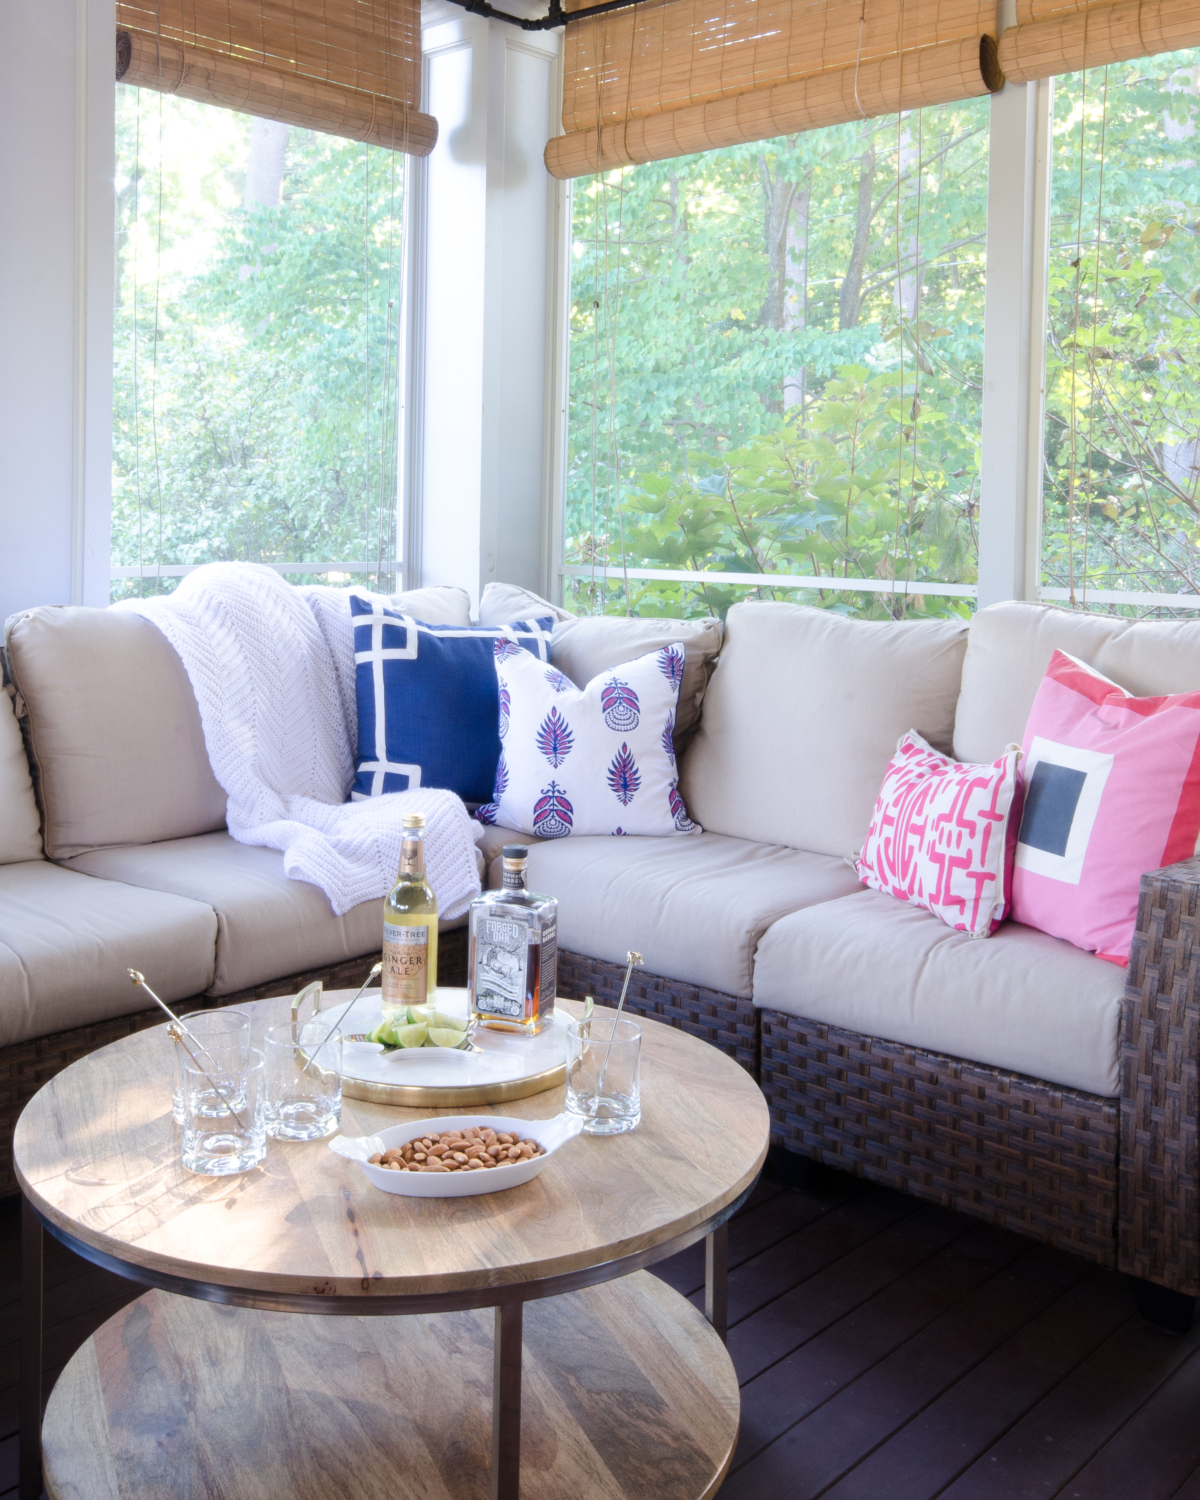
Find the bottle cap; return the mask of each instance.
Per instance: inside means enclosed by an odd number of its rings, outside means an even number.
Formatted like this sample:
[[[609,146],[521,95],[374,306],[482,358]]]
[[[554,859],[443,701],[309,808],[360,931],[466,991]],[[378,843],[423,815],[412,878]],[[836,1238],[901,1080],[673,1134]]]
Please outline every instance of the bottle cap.
[[[425,820],[424,815],[414,813],[403,815],[402,824],[403,828],[408,829],[423,829],[425,825]]]
[[[503,846],[502,851],[503,858],[506,860],[523,860],[527,858],[528,854],[528,846],[513,844]]]

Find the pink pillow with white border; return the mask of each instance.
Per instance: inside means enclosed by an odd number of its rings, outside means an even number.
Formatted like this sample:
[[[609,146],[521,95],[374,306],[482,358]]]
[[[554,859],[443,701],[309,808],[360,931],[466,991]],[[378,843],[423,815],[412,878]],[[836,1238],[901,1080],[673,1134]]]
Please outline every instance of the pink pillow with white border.
[[[986,938],[1004,918],[1008,906],[1012,848],[1010,814],[1019,795],[1018,762],[1020,753],[1015,746],[991,765],[961,763],[936,751],[913,730],[901,737],[885,776],[864,845],[855,865],[861,880],[873,889],[925,907],[953,929]]]
[[[1194,855],[1200,833],[1200,692],[1139,699],[1073,657],[1056,649],[1034,702],[1023,738],[1025,799],[1013,879],[1013,918],[1121,965],[1127,964],[1135,924],[1141,875]]]

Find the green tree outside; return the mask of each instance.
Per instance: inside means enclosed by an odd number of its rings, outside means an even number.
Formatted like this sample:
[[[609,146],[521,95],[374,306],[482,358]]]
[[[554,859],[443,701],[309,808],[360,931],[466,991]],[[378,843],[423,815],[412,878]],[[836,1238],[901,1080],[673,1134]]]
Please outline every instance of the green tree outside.
[[[1200,245],[1200,52],[1193,50],[1077,74],[1056,81],[1042,571],[1043,583],[1073,591],[1076,605],[1087,604],[1088,588],[1189,594],[1200,591]]]
[[[156,578],[156,563],[189,565],[220,559],[284,562],[384,562],[396,558],[397,382],[402,255],[403,157],[335,137],[284,127],[145,90],[117,87],[118,200],[115,305],[113,564],[142,567],[145,578],[115,581],[113,597],[171,588],[176,580]]]
[[[920,593],[922,582],[969,586],[977,576],[988,107],[986,99],[615,172],[576,184],[566,562],[589,571],[567,582],[578,607],[660,614],[722,612],[738,597],[778,597],[871,617],[968,612],[970,600]],[[1086,598],[1087,588],[1200,592],[1200,217],[1199,52],[1188,51],[1055,80],[1042,580]],[[909,581],[909,594],[630,581],[590,577],[591,565]]]

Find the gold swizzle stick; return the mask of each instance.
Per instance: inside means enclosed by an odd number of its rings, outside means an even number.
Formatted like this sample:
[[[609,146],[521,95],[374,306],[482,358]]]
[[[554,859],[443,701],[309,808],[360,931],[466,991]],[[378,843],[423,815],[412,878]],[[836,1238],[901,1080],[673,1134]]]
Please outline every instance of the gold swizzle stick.
[[[221,1102],[240,1128],[245,1129],[244,1123],[217,1081],[206,1069],[188,1044],[189,1040],[205,1056],[216,1071],[220,1071],[216,1061],[195,1035],[159,996],[149,986],[143,974],[130,967],[127,971],[134,985],[143,989],[165,1013],[171,1022],[167,1032],[173,1041],[182,1046],[196,1068],[208,1079]]]
[[[601,1097],[607,1067],[616,1030],[626,998],[634,967],[642,964],[642,955],[634,950],[627,953],[628,964],[608,1043],[596,1086],[597,1101]]]
[[[381,973],[383,966],[382,961],[375,964],[350,1003],[346,1006],[341,1019],[331,1034],[318,1043],[316,1048],[309,1056],[293,1081],[279,1101],[280,1103],[289,1098],[315,1059],[322,1046],[340,1036],[345,1040],[365,1039],[352,1036],[348,1037],[342,1032],[342,1026],[351,1008],[366,991],[374,978]],[[296,1028],[296,1015],[298,1003],[306,992],[302,990],[293,1003],[293,1042],[297,1045],[301,1045]],[[320,992],[318,980],[318,997]]]

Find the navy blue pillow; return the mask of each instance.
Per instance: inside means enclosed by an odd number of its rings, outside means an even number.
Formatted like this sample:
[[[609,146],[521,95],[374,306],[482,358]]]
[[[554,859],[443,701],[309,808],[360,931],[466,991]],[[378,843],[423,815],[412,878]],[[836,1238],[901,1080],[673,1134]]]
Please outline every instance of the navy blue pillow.
[[[483,803],[491,800],[500,750],[498,681],[494,665],[495,644],[500,638],[515,641],[548,664],[554,620],[551,616],[514,622],[501,627],[432,626],[351,592],[350,605],[354,634],[358,728],[357,770],[351,800],[419,787],[448,788],[466,801]]]

